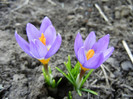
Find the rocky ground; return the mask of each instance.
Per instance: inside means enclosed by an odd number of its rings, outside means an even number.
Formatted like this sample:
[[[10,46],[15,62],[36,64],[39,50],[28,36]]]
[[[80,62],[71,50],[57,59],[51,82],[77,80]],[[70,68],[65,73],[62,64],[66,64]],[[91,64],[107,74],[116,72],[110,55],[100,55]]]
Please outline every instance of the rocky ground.
[[[69,90],[73,91],[72,92],[73,99],[133,99],[133,65],[130,60],[127,53],[123,47],[122,40],[126,41],[132,53],[133,51],[133,4],[132,0],[0,0],[0,99],[66,99]],[[73,66],[77,61],[74,51],[73,45],[76,34],[80,31],[84,40],[90,31],[95,31],[98,39],[106,34],[110,34],[110,46],[114,46],[115,50],[112,55],[103,65],[104,68],[99,68],[95,70],[84,86],[89,89],[96,91],[100,95],[96,96],[88,93],[83,93],[83,97],[79,97],[64,77],[62,81],[58,88],[58,94],[54,95],[50,94],[45,84],[41,69],[42,65],[39,61],[30,57],[25,53],[21,49],[15,40],[14,33],[16,29],[23,38],[27,39],[26,34],[25,28],[27,23],[29,22],[33,24],[39,28],[42,20],[47,15],[51,20],[56,29],[57,33],[60,33],[62,37],[62,44],[60,49],[52,58],[49,64],[52,68],[53,74],[56,79],[63,76],[55,69],[55,65],[65,71],[64,61],[67,61],[67,56],[71,55],[72,62]],[[108,19],[108,21],[103,18],[96,6],[97,3],[102,11]]]

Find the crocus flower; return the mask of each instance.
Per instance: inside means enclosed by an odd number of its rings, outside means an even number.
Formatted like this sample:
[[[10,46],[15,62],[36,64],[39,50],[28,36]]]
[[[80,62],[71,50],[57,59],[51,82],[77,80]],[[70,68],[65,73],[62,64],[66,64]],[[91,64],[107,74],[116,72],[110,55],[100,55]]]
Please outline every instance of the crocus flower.
[[[26,29],[27,34],[29,42],[25,41],[22,37],[17,34],[17,32],[15,32],[16,41],[17,41],[19,45],[22,49],[25,52],[32,57],[37,59],[45,65],[46,63],[47,65],[49,61],[51,56],[55,54],[58,50],[61,44],[62,39],[59,33],[56,37],[56,31],[49,18],[47,17],[45,17],[42,22],[40,28],[40,30],[38,30],[35,26],[30,23],[27,24]]]
[[[95,69],[97,68],[104,62],[109,58],[114,50],[114,47],[112,47],[108,48],[109,40],[109,34],[106,35],[100,39],[96,42],[96,36],[94,32],[92,31],[88,36],[84,42],[83,44],[82,38],[80,34],[81,33],[78,33],[75,40],[74,47],[75,53],[78,60],[80,62],[81,70],[85,70],[84,71],[91,69]]]

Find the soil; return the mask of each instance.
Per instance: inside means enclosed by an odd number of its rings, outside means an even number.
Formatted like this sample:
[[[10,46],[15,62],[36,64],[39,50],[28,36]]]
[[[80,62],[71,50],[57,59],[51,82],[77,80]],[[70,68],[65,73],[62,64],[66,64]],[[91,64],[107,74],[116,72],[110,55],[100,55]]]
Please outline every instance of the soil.
[[[133,65],[130,60],[127,53],[123,47],[122,40],[126,41],[132,53],[133,51],[133,0],[0,0],[0,99],[66,99],[68,95],[68,91],[71,90],[73,99],[133,99]],[[58,88],[58,94],[55,95],[50,92],[45,84],[41,69],[42,69],[42,64],[37,60],[32,58],[22,51],[15,39],[14,34],[15,30],[17,30],[18,34],[27,40],[25,25],[30,22],[39,28],[42,20],[47,15],[51,20],[56,29],[57,33],[60,33],[62,37],[62,43],[61,47],[57,53],[51,58],[49,65],[51,66],[53,74],[56,80],[57,79],[64,76],[55,69],[55,65],[66,72],[66,69],[63,63],[67,60],[67,56],[71,54],[71,58],[73,66],[77,61],[74,51],[73,47],[75,38],[77,33],[80,32],[84,40],[90,31],[95,31],[98,39],[107,34],[110,34],[110,46],[114,46],[115,50],[112,55],[104,64],[104,70],[101,68],[96,69],[91,76],[87,81],[84,86],[86,88],[91,89],[98,92],[98,96],[89,93],[83,92],[83,97],[79,97],[77,93],[73,90],[71,85],[64,77]],[[110,22],[106,22],[99,12],[95,5],[98,4],[106,16]]]

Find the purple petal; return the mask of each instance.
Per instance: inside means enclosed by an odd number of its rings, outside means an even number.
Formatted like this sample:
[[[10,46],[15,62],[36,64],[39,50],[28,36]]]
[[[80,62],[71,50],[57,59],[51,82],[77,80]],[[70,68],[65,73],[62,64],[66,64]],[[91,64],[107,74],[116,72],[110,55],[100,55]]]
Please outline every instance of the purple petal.
[[[56,38],[56,31],[54,27],[55,26],[50,25],[46,30],[44,34],[44,35],[46,39],[46,45],[49,46],[47,45],[52,45]]]
[[[78,52],[78,56],[77,54],[78,58],[78,60],[82,65],[86,60],[87,62],[86,54],[85,56],[85,51],[84,47],[81,47]]]
[[[24,52],[31,56],[32,57],[31,53],[30,55],[30,50],[29,45],[22,37],[17,34],[17,32],[15,32],[15,37],[17,42]]]
[[[77,57],[78,51],[83,45],[82,37],[81,37],[80,33],[78,33],[75,40],[74,46],[74,50],[77,58],[79,57]]]
[[[103,51],[107,49],[109,42],[109,34],[106,35],[100,39],[99,38],[98,42],[93,45],[92,49],[94,49],[95,53],[98,53]]]
[[[45,31],[51,24],[52,26],[52,24],[49,18],[47,17],[45,17],[42,22],[41,26],[40,27],[40,31],[41,33],[45,33]]]
[[[46,47],[43,43],[36,39],[34,39],[34,40],[30,42],[30,49],[31,53],[35,58],[40,59],[44,59],[44,58],[48,51]]]
[[[104,62],[110,57],[114,50],[114,47],[112,47],[108,49],[102,54],[104,54],[104,58],[103,62]]]
[[[29,42],[33,40],[34,39],[39,39],[40,36],[41,38],[41,33],[40,32],[35,26],[30,23],[28,23],[26,29],[27,34]]]
[[[55,40],[53,44],[49,50],[45,57],[46,59],[50,57],[56,53],[60,47],[62,40],[61,35],[59,33]]]
[[[87,51],[92,48],[92,47],[96,41],[96,39],[95,32],[92,31],[87,37],[84,43],[85,50]]]
[[[99,67],[102,63],[104,59],[103,53],[99,54],[98,54],[94,56],[87,61],[83,64],[83,67],[90,69],[95,69]]]

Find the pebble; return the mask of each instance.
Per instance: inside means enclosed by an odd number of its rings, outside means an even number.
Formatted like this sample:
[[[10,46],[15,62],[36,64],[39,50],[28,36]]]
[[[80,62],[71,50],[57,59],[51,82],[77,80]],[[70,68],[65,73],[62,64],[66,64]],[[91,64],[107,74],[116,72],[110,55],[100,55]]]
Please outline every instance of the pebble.
[[[70,15],[66,17],[68,18],[66,19],[70,20],[76,17],[74,15]]]
[[[87,29],[83,27],[81,28],[80,29],[81,32],[85,32],[86,30]]]
[[[124,9],[123,9],[121,13],[121,17],[125,17],[129,15],[130,14],[130,10],[126,8]]]
[[[121,16],[120,13],[121,15],[120,11],[115,11],[115,17],[116,19],[120,19]]]
[[[131,62],[129,61],[125,61],[121,63],[121,65],[122,69],[126,71],[133,70],[133,66]]]

